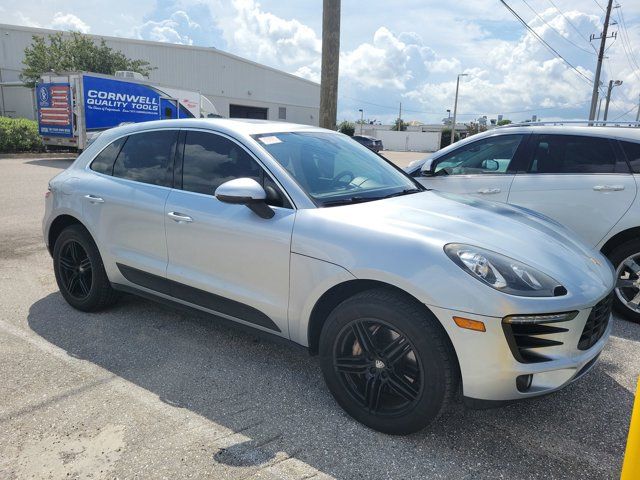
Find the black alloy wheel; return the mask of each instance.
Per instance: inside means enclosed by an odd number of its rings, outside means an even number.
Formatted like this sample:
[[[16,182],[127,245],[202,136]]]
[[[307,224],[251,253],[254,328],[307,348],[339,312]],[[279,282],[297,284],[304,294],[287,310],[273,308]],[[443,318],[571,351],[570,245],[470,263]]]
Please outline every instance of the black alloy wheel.
[[[381,415],[398,415],[411,409],[415,404],[422,390],[421,374],[422,370],[412,344],[406,337],[391,326],[379,320],[369,319],[359,319],[353,321],[342,330],[336,339],[334,351],[334,367],[345,387],[351,396],[372,414]]]
[[[78,224],[74,224],[65,228],[54,241],[53,248],[53,263],[56,280],[61,293],[65,300],[73,307],[82,311],[98,311],[113,304],[118,299],[118,292],[113,289],[107,275],[98,249],[92,237],[84,227]]]
[[[320,363],[327,386],[338,404],[355,419],[373,429],[390,434],[406,434],[418,431],[436,420],[453,400],[459,384],[459,369],[455,352],[446,332],[432,312],[414,298],[394,288],[381,287],[357,293],[341,303],[329,314],[321,332],[319,342]]]
[[[89,296],[92,284],[92,266],[91,261],[86,251],[80,243],[73,239],[69,239],[62,245],[60,255],[58,260],[63,286],[69,295],[79,300],[84,300]]]

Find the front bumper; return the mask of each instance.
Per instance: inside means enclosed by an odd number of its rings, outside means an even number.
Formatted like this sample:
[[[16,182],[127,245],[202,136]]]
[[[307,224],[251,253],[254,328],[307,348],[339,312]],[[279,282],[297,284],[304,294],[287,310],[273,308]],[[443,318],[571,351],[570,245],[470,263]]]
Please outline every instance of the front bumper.
[[[460,366],[463,394],[465,398],[480,401],[510,401],[538,396],[556,391],[581,377],[592,368],[605,345],[610,334],[611,326],[610,318],[604,333],[596,343],[586,351],[579,350],[577,346],[592,308],[582,309],[575,318],[562,324],[567,331],[548,336],[562,343],[559,345],[545,348],[545,355],[549,360],[536,363],[522,363],[517,361],[508,343],[502,324],[502,318],[483,316],[429,306],[447,331],[455,349]],[[453,321],[454,316],[478,320],[485,324],[486,332],[481,332],[459,328]],[[523,391],[518,390],[516,379],[523,375],[532,375],[530,387]]]

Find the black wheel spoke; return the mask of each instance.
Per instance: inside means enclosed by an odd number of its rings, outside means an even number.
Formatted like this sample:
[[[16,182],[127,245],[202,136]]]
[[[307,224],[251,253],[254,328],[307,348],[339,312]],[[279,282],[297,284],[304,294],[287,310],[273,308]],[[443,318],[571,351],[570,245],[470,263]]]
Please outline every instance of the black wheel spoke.
[[[370,363],[365,357],[361,356],[356,357],[350,356],[346,356],[342,357],[338,357],[335,362],[335,368],[338,372],[352,374],[365,374],[370,367]]]
[[[69,292],[73,294],[74,293],[77,286],[79,275],[78,273],[73,273],[69,278],[67,281],[67,287]]]
[[[382,354],[383,358],[387,361],[389,365],[394,365],[400,360],[408,353],[411,351],[411,346],[404,336],[399,335],[396,339],[391,342],[383,351]]]
[[[379,375],[374,375],[368,379],[365,385],[365,391],[364,395],[365,399],[365,403],[369,411],[373,413],[379,410],[381,393],[382,393],[383,384],[382,380]]]
[[[419,392],[413,384],[403,376],[393,373],[389,375],[388,383],[391,389],[404,398],[408,401],[413,402],[417,397]]]
[[[85,279],[84,275],[78,275],[78,284],[83,295],[85,296],[89,294],[90,290],[90,289]]]
[[[363,352],[368,355],[373,356],[375,353],[375,347],[368,328],[364,321],[355,321],[352,327],[353,332]]]
[[[69,259],[63,256],[61,256],[59,262],[61,267],[65,270],[69,271],[73,271],[75,268],[75,264]]]
[[[79,268],[80,268],[85,271],[91,270],[91,262],[89,258],[87,256],[86,258],[82,260],[79,264]]]

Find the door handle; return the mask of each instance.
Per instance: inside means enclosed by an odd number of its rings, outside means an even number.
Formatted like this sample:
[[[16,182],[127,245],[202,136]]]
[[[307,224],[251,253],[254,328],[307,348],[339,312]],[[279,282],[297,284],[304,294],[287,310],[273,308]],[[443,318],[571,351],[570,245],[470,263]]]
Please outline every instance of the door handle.
[[[501,189],[499,188],[488,188],[486,189],[481,189],[477,191],[477,193],[482,194],[496,194],[501,192]]]
[[[178,212],[168,212],[168,216],[175,221],[179,223],[189,223],[193,221],[192,217],[182,214]]]
[[[95,204],[100,203],[104,203],[104,199],[101,197],[95,195],[89,194],[88,194],[84,196],[90,203]]]
[[[594,192],[595,191],[621,191],[625,189],[624,185],[597,185],[593,187]]]

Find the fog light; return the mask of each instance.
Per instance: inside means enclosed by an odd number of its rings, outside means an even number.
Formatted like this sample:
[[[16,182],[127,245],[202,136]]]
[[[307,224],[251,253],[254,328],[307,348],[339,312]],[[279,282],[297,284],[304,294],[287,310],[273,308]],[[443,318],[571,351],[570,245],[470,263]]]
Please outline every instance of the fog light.
[[[531,386],[533,377],[532,373],[527,375],[521,375],[516,378],[516,386],[519,392],[524,392],[528,391]]]

